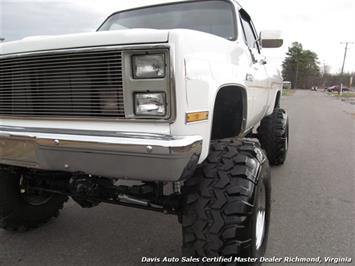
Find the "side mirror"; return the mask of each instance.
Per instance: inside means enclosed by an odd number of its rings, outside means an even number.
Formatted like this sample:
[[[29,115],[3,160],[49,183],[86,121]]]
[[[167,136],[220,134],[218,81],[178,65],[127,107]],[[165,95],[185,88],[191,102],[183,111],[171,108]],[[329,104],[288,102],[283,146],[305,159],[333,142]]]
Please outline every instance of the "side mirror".
[[[282,46],[283,44],[283,40],[281,36],[281,31],[275,30],[265,30],[260,32],[260,43],[263,48],[278,48]]]

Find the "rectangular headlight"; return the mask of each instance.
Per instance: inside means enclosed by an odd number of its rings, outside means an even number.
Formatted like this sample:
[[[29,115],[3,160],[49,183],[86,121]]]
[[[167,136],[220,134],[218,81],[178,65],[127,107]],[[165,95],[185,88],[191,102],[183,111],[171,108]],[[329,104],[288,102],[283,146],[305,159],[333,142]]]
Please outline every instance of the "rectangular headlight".
[[[132,56],[133,73],[133,77],[137,79],[152,78],[164,78],[165,76],[165,61],[164,54],[155,54],[153,55],[136,55]]]
[[[135,96],[135,114],[138,115],[164,116],[165,116],[166,112],[166,100],[165,93],[136,93]]]

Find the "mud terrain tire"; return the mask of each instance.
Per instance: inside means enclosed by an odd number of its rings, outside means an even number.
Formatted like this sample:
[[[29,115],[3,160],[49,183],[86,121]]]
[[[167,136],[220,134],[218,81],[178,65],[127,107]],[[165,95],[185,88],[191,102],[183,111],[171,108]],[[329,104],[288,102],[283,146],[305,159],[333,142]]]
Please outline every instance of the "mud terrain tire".
[[[0,228],[11,231],[26,231],[30,229],[35,228],[47,222],[53,217],[57,217],[64,204],[68,197],[58,194],[31,194],[23,191],[21,192],[21,180],[23,177],[16,171],[9,167],[0,167]]]
[[[220,140],[212,142],[209,155],[203,165],[197,169],[193,177],[188,180],[183,188],[183,212],[182,216],[183,238],[183,256],[206,257],[230,256],[248,258],[258,258],[264,255],[268,236],[270,213],[270,197],[271,191],[269,166],[266,157],[257,140],[246,139],[240,140]],[[256,235],[259,212],[264,211],[263,230],[261,237]],[[242,264],[245,265],[259,265],[259,262]],[[264,206],[258,205],[262,198]],[[197,265],[210,265],[207,263],[200,263]],[[227,265],[240,265],[235,262]]]
[[[272,114],[264,118],[263,119],[258,129],[258,138],[260,142],[263,149],[265,150],[271,165],[281,165],[285,162],[287,154],[288,149],[289,133],[289,124],[288,117],[286,111],[280,108],[276,108]]]

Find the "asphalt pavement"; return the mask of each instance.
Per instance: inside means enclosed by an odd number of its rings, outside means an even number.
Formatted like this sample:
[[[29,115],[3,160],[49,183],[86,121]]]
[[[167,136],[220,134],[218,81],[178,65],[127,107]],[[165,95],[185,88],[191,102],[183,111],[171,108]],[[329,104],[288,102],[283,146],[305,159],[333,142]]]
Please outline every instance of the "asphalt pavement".
[[[267,256],[287,257],[351,257],[355,259],[354,235],[355,227],[354,191],[355,169],[355,106],[341,101],[320,92],[298,91],[293,96],[283,97],[283,105],[288,111],[290,119],[290,135],[289,154],[285,165],[272,168],[272,187],[273,185],[271,228]],[[69,202],[59,218],[36,230],[24,233],[10,233],[0,229],[0,265],[47,266],[115,265],[120,266],[141,265],[142,257],[180,256],[181,230],[176,217],[150,212],[103,204],[94,209],[82,209],[73,202]]]

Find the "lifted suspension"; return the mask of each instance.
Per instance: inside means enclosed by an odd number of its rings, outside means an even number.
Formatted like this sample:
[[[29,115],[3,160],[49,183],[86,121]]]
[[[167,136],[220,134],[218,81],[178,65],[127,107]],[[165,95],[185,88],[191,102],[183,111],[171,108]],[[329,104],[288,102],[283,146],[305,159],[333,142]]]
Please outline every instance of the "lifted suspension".
[[[169,195],[163,195],[163,184],[150,182],[130,186],[122,185],[115,185],[115,180],[88,175],[80,174],[69,176],[65,173],[42,173],[36,172],[34,173],[24,173],[23,176],[26,181],[21,188],[21,193],[29,191],[56,193],[69,196],[83,208],[90,208],[96,206],[100,203],[107,203],[129,207],[160,212],[168,214],[179,214],[180,206],[180,193],[172,193]]]

